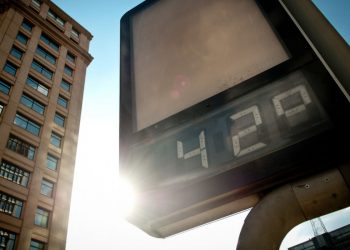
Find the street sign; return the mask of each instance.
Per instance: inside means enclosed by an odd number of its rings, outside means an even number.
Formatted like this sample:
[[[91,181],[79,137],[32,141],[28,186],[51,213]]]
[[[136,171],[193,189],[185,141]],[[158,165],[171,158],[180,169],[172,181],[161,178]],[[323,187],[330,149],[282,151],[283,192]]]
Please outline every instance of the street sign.
[[[277,0],[256,1],[252,0],[191,0],[185,1],[164,0],[160,1],[146,1],[124,15],[121,21],[121,79],[120,112],[120,174],[132,182],[137,192],[137,205],[128,220],[153,236],[164,237],[253,206],[261,193],[268,189],[299,177],[331,167],[333,163],[343,161],[349,148],[342,140],[348,140],[349,104],[299,30]]]

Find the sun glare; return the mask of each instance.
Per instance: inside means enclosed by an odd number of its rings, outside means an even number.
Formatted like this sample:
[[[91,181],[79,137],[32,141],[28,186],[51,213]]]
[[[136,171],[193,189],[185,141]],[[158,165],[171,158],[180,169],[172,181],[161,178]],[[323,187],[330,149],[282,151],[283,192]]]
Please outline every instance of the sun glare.
[[[127,217],[132,211],[134,207],[136,198],[135,196],[135,192],[132,186],[128,181],[124,179],[120,179],[119,182],[118,188],[118,192],[119,204],[118,204],[120,215],[123,217]]]

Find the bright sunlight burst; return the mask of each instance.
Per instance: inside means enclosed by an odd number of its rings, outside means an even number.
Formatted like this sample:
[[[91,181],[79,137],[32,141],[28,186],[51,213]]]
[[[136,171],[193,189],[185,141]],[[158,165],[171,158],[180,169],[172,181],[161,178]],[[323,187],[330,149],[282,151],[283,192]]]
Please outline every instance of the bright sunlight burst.
[[[118,192],[119,204],[119,212],[122,217],[126,217],[132,212],[135,202],[136,197],[135,192],[132,186],[127,180],[123,179],[119,179]]]

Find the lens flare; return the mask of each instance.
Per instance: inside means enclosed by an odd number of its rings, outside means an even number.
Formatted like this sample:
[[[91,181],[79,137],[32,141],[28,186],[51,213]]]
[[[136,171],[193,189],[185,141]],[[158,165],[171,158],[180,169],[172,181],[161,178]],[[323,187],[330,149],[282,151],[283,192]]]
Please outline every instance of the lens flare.
[[[136,196],[135,191],[131,184],[126,180],[122,179],[119,180],[118,190],[118,194],[119,204],[118,204],[120,215],[125,218],[126,217],[131,214],[132,211],[134,207],[136,199]]]

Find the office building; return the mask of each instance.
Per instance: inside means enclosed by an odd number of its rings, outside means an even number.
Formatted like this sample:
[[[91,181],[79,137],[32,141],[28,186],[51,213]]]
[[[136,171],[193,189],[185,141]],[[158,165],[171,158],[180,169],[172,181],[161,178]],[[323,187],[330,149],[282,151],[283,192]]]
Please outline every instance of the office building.
[[[336,250],[341,249],[343,250],[350,249],[350,225],[347,225],[332,231],[324,233],[313,238],[305,242],[299,244],[292,247],[288,248],[288,250]]]
[[[71,17],[49,0],[0,0],[0,249],[65,249],[76,152],[86,70],[93,57],[87,52],[92,35]]]

